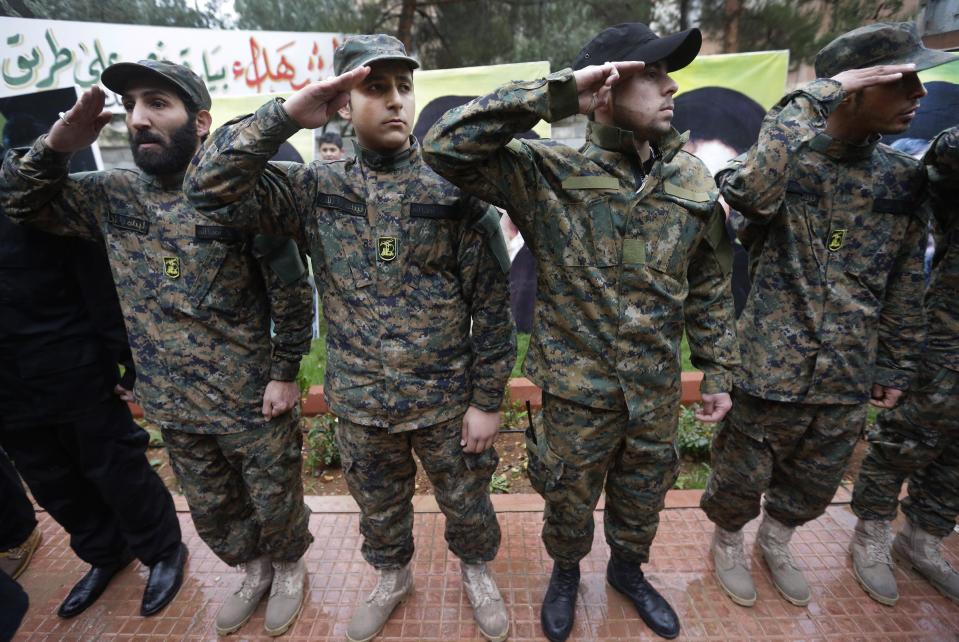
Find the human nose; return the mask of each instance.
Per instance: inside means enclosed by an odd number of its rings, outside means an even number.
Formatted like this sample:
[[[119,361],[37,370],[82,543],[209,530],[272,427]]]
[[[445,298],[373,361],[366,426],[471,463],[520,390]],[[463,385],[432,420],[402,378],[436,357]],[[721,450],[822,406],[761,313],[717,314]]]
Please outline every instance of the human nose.
[[[148,110],[138,101],[133,107],[129,114],[128,123],[130,127],[136,130],[142,130],[151,126]]]

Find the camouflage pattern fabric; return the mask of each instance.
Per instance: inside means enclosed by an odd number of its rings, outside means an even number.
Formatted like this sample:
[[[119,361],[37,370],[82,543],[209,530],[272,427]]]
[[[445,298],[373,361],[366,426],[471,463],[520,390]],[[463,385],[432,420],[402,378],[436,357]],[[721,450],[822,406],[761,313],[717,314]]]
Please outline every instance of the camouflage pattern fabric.
[[[197,532],[214,553],[227,564],[234,565],[265,555],[276,561],[296,561],[305,553],[313,539],[308,529],[309,509],[304,503],[301,470],[302,433],[299,427],[299,411],[295,410],[273,420],[268,424],[238,433],[215,435],[195,434],[164,428],[162,432],[172,466],[186,496]]]
[[[925,159],[929,169],[932,203],[936,221],[936,253],[931,281],[925,302],[928,317],[927,340],[919,375],[897,407],[880,415],[875,432],[869,435],[870,446],[855,486],[852,508],[863,519],[894,520],[901,484],[908,478],[908,497],[903,500],[903,510],[911,521],[931,533],[944,537],[952,531],[959,513],[959,361],[959,127],[955,127],[938,136]]]
[[[433,487],[437,502],[446,518],[445,537],[451,551],[463,561],[472,564],[489,561],[495,558],[500,541],[500,529],[489,495],[489,483],[500,459],[493,447],[479,454],[465,454],[461,445],[462,414],[436,425],[394,434],[381,428],[354,423],[340,418],[335,432],[344,474],[351,494],[361,508],[360,531],[363,536],[362,553],[366,561],[378,569],[395,569],[407,565],[414,553],[412,498],[414,494],[416,466],[412,453],[416,453]]]
[[[916,22],[902,22],[896,23],[878,22],[859,27],[839,36],[826,45],[817,55],[815,61],[815,70],[818,78],[830,78],[843,71],[881,65],[916,64],[916,72],[959,59],[953,54],[923,47]]]
[[[718,177],[724,198],[750,221],[748,238],[742,237],[750,252],[753,286],[737,327],[742,341],[742,364],[735,384],[748,394],[770,400],[816,404],[858,404],[868,400],[873,383],[904,390],[913,376],[923,337],[924,256],[928,210],[924,197],[925,173],[917,161],[874,141],[859,146],[833,139],[824,132],[825,119],[846,95],[837,81],[819,79],[784,97],[766,116],[757,144]]]
[[[908,478],[908,495],[902,502],[903,511],[913,523],[942,538],[952,531],[959,513],[959,372],[929,363],[924,363],[919,375],[898,407],[880,414],[875,430],[868,435],[869,449],[855,485],[852,507],[858,517],[869,520],[895,520],[899,494],[903,482]]]
[[[632,133],[591,122],[582,151],[551,141],[513,139],[541,119],[556,121],[579,111],[572,71],[565,70],[536,81],[511,83],[448,113],[429,131],[424,143],[424,158],[441,174],[466,191],[507,210],[537,260],[538,287],[533,335],[525,364],[526,375],[550,394],[585,406],[626,412],[635,420],[663,406],[674,411],[679,401],[679,347],[685,328],[694,364],[705,372],[702,391],[712,393],[731,390],[731,370],[738,360],[730,287],[731,251],[714,185],[702,162],[680,149],[686,139],[674,132],[655,144],[656,160],[646,169],[638,158]]]
[[[182,192],[182,175],[162,178],[136,171],[122,170],[67,175],[68,156],[49,149],[41,136],[29,150],[15,150],[7,154],[0,175],[0,206],[11,219],[30,223],[54,234],[79,236],[106,244],[138,371],[137,397],[150,419],[164,428],[200,434],[228,434],[263,426],[262,394],[270,378],[295,379],[300,355],[309,349],[309,340],[278,346],[271,357],[269,325],[272,304],[280,342],[301,327],[308,334],[313,304],[306,282],[278,290],[272,282],[268,293],[261,271],[265,269],[249,250],[249,239],[232,229],[215,224],[192,207]]]
[[[712,445],[712,470],[700,504],[710,520],[729,531],[737,531],[760,513],[760,498],[765,491],[764,509],[772,517],[788,526],[796,527],[815,519],[825,511],[840,484],[843,473],[864,425],[867,405],[805,404],[772,401],[752,396],[736,388],[733,395],[733,407],[716,432]]]
[[[298,127],[276,99],[215,131],[188,171],[184,187],[193,203],[220,222],[249,232],[291,236],[310,252],[328,326],[325,395],[333,412],[355,423],[398,431],[430,426],[463,415],[468,404],[486,411],[497,411],[515,358],[515,338],[510,315],[507,277],[489,246],[503,237],[489,238],[475,227],[489,206],[465,194],[435,174],[422,162],[418,143],[399,155],[385,156],[358,147],[355,159],[307,164],[268,164],[268,159]]]
[[[679,459],[674,443],[678,422],[678,407],[662,406],[641,417],[631,417],[624,411],[608,411],[564,400],[544,392],[541,418],[527,434],[528,472],[532,485],[546,500],[542,537],[547,551],[562,567],[572,567],[588,554],[592,546],[594,527],[593,513],[605,483],[606,496],[604,523],[606,540],[618,558],[640,564],[648,561],[650,545],[654,538],[667,491],[671,488],[678,475]]]

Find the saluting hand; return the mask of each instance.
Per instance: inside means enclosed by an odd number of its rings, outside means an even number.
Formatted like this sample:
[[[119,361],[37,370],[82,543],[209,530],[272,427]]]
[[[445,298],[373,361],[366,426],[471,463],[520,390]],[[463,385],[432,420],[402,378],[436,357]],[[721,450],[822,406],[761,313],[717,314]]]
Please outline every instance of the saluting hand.
[[[579,113],[587,115],[598,109],[603,110],[609,109],[611,98],[611,90],[623,77],[627,77],[643,70],[646,63],[639,61],[628,61],[589,66],[574,72],[574,78],[576,82],[579,104]]]
[[[288,115],[303,128],[314,129],[324,125],[344,106],[348,103],[350,91],[358,86],[370,71],[369,67],[363,66],[338,76],[311,83],[298,91],[285,101],[283,106]]]
[[[858,69],[845,70],[831,78],[840,83],[848,95],[870,86],[895,82],[902,78],[904,74],[915,72],[915,63],[898,65],[882,65]]]
[[[55,151],[63,153],[72,153],[90,146],[97,138],[103,127],[111,120],[112,114],[104,109],[106,95],[99,86],[93,86],[82,94],[75,105],[60,118],[51,128],[46,139],[46,145]]]

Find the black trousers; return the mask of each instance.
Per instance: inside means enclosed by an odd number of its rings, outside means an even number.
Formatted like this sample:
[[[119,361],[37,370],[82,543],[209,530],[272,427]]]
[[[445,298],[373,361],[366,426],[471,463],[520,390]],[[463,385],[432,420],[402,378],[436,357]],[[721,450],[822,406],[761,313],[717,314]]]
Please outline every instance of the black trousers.
[[[37,525],[33,507],[24,490],[19,476],[6,454],[0,449],[0,552],[20,545],[27,539]]]
[[[29,601],[28,597],[18,583],[13,580],[4,572],[0,570],[0,642],[6,642],[11,641],[28,609]]]
[[[145,451],[149,441],[149,435],[133,421],[126,404],[118,399],[95,412],[70,422],[20,428],[0,427],[0,444],[10,457],[37,501],[70,534],[70,545],[78,556],[90,565],[106,565],[118,562],[128,548],[144,565],[150,566],[174,551],[181,540],[181,533],[171,495],[146,458]]]

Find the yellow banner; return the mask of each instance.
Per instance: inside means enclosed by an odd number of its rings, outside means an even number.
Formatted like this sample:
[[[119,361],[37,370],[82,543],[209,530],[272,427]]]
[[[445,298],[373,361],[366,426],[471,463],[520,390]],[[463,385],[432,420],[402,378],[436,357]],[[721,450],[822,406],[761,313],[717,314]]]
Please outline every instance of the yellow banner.
[[[785,92],[789,60],[789,50],[699,56],[687,67],[671,74],[680,87],[677,94],[708,86],[720,87],[737,91],[749,97],[765,109],[769,109],[782,97]]]
[[[255,111],[266,102],[277,97],[288,98],[292,92],[287,93],[263,94],[244,96],[214,97],[210,111],[213,120],[211,132],[232,119]],[[313,130],[301,129],[287,140],[302,158],[302,162],[308,163],[312,161],[314,156]]]

